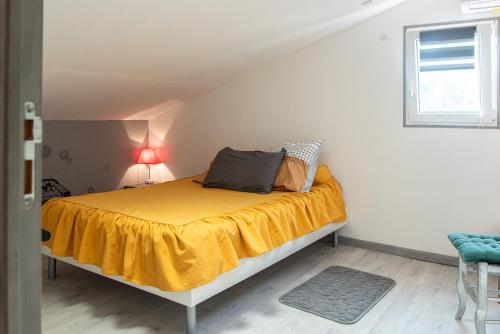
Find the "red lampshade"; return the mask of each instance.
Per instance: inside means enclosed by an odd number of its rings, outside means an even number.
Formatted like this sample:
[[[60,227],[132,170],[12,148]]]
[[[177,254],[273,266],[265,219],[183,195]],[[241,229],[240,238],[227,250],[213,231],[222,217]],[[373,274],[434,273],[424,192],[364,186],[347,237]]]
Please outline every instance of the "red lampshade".
[[[154,149],[152,149],[147,148],[142,150],[137,160],[137,164],[145,164],[152,165],[161,163],[161,161]]]

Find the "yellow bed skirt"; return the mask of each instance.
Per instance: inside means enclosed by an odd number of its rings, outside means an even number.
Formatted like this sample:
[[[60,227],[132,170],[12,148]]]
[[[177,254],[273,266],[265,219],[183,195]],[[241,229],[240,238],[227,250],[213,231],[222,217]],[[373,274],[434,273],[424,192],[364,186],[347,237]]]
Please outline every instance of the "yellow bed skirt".
[[[347,216],[340,186],[334,179],[327,183],[313,187],[310,193],[296,193],[274,192],[268,195],[245,193],[219,189],[207,189],[187,178],[143,188],[122,190],[51,200],[42,207],[42,225],[53,237],[45,244],[55,256],[71,256],[80,263],[97,265],[105,275],[118,275],[137,284],[153,286],[165,291],[183,291],[198,287],[211,281],[221,274],[237,266],[240,259],[259,256],[287,242],[319,229],[332,222],[344,222]]]

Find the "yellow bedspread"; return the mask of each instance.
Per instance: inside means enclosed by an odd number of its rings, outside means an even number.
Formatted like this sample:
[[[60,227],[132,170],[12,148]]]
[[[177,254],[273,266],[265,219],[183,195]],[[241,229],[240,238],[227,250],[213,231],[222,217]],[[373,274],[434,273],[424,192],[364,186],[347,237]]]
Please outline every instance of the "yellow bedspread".
[[[266,195],[205,188],[188,178],[143,188],[122,190],[51,200],[42,207],[42,227],[52,233],[52,239],[45,243],[55,256],[71,256],[79,262],[99,266],[105,275],[119,275],[137,284],[153,286],[166,291],[179,291],[188,290],[205,284],[224,272],[238,266],[239,259],[258,256],[286,242],[318,229],[331,222],[341,222],[346,220],[346,212],[340,187],[335,180],[312,188],[311,193],[294,193],[276,192]]]

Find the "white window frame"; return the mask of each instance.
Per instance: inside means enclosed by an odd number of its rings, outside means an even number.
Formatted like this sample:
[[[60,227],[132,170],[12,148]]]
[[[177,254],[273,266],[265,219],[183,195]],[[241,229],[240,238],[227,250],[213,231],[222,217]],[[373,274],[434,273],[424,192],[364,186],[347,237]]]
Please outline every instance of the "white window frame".
[[[499,128],[498,113],[498,83],[499,79],[498,66],[499,57],[498,42],[498,20],[494,19],[458,23],[411,27],[405,27],[405,103],[404,126],[409,127],[486,127]],[[452,113],[443,111],[443,113],[420,113],[419,108],[419,96],[418,87],[419,69],[418,65],[419,57],[418,43],[420,32],[425,31],[452,28],[466,27],[477,26],[477,32],[479,39],[479,47],[477,60],[480,70],[480,89],[481,109],[480,113]]]

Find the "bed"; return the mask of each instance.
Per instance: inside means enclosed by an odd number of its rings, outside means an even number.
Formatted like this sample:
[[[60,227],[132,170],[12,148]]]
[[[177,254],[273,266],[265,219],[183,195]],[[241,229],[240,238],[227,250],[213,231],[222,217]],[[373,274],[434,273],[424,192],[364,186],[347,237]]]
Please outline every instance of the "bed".
[[[315,186],[307,193],[295,193],[274,191],[268,195],[205,188],[188,178],[140,188],[129,189],[49,200],[42,208],[42,226],[52,237],[42,245],[42,253],[49,257],[49,278],[55,278],[56,259],[127,284],[186,306],[186,333],[193,334],[196,329],[196,305],[320,239],[345,226],[347,216],[340,185],[333,177],[326,183]]]

